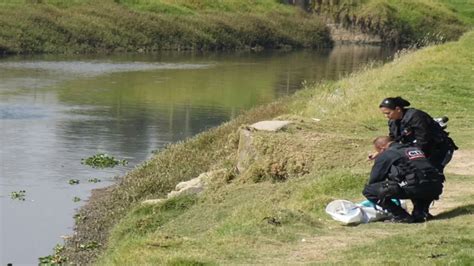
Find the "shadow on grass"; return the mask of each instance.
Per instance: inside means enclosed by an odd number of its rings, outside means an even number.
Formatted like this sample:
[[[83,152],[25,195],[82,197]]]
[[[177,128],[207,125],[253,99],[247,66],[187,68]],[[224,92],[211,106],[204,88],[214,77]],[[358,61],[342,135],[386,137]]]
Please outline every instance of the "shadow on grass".
[[[441,220],[450,219],[458,216],[474,214],[474,204],[468,204],[470,205],[460,206],[453,209],[439,214],[434,217],[435,220]]]

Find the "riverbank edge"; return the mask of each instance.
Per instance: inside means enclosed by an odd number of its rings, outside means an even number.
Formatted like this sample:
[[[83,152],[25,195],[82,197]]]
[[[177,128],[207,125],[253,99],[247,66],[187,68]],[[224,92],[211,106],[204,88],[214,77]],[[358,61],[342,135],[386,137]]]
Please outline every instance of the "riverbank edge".
[[[244,114],[235,119],[209,131],[200,134],[184,142],[171,145],[151,160],[146,162],[135,170],[127,174],[119,184],[100,191],[95,191],[88,204],[80,210],[78,216],[85,218],[76,224],[76,235],[67,244],[65,255],[70,257],[74,261],[80,263],[89,263],[101,253],[106,244],[110,230],[132,206],[137,206],[141,200],[148,198],[162,198],[179,182],[195,177],[201,173],[231,165],[235,162],[235,153],[236,131],[243,125],[259,121],[296,113],[305,113],[304,109],[309,104],[308,99],[314,98],[314,89],[323,90],[321,98],[325,99],[337,92],[337,84],[345,84],[360,80],[356,74],[333,84],[323,84],[302,91],[293,96],[281,99],[274,103],[259,107]],[[79,245],[92,242],[100,243],[102,248],[91,250],[81,249]],[[390,68],[404,60],[403,56],[395,63],[390,63],[386,66],[366,71],[376,73],[379,69]],[[354,98],[369,96],[375,101],[380,100],[369,93],[354,96]],[[171,173],[165,174],[155,172],[163,170],[165,165]],[[349,118],[332,121],[338,126]],[[440,49],[436,46],[427,48],[431,51]],[[181,162],[179,168],[173,162]],[[423,50],[413,54],[427,53]],[[366,72],[361,72],[358,76],[364,76]],[[128,186],[135,188],[121,190]],[[338,115],[347,115],[344,111]],[[236,173],[227,173],[230,177]],[[122,201],[122,204],[116,205],[118,201]],[[472,39],[472,31],[469,35]],[[451,46],[456,44],[450,43]]]

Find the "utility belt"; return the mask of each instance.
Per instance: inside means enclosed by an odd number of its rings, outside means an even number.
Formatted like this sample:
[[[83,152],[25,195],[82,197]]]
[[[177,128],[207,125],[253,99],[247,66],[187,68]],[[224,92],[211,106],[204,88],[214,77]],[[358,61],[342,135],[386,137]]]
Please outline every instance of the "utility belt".
[[[418,173],[412,173],[405,175],[404,179],[398,182],[398,185],[402,188],[415,188],[421,185],[433,184],[438,183],[442,183],[444,180],[444,176],[438,172],[436,171],[428,171],[430,172],[420,170]]]
[[[415,188],[421,185],[432,183],[442,183],[444,180],[444,175],[438,172],[437,169],[433,168],[417,169],[406,164],[405,163],[405,167],[401,167],[398,175],[389,177],[389,185],[397,184],[401,188]]]
[[[407,174],[402,181],[390,179],[385,182],[382,189],[379,193],[378,197],[381,199],[386,198],[398,198],[402,195],[410,195],[417,194],[420,189],[431,187],[435,187],[442,186],[442,175],[438,174],[438,173],[420,178],[414,173]]]

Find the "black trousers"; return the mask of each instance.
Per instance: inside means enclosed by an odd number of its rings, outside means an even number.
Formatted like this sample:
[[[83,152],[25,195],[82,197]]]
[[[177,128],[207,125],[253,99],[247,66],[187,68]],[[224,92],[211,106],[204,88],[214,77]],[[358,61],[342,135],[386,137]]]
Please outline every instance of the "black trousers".
[[[389,211],[395,216],[406,216],[409,214],[405,210],[391,201],[392,198],[397,199],[406,199],[409,197],[399,187],[397,188],[393,186],[389,187],[388,183],[385,181],[381,182],[370,184],[366,185],[363,191],[363,195],[369,200],[374,203],[380,206],[384,209]],[[389,192],[388,190],[392,190]]]
[[[414,216],[425,216],[428,212],[429,207],[432,201],[439,199],[439,195],[442,193],[443,183],[428,183],[420,184],[416,187],[412,188],[401,188],[394,183],[391,184],[386,181],[366,185],[363,191],[363,195],[369,200],[387,210],[395,216],[405,216],[409,214],[402,208],[390,200],[393,199],[409,199],[413,202],[414,208],[412,214]]]

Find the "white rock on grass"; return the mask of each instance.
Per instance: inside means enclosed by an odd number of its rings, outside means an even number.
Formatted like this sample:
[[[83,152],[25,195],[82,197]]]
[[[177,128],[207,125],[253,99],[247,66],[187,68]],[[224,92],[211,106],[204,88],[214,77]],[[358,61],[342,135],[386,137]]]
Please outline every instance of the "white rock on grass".
[[[250,125],[250,128],[260,131],[268,131],[275,132],[280,130],[284,127],[292,123],[291,121],[271,120],[273,121],[261,121]]]
[[[206,183],[211,179],[217,174],[221,173],[224,170],[215,170],[217,171],[212,171],[200,174],[199,176],[193,179],[187,181],[181,182],[176,185],[175,190],[168,193],[167,198],[169,198],[177,196],[183,194],[197,194],[202,192],[205,188]]]
[[[203,191],[204,190],[204,186],[200,183],[199,184],[191,186],[186,187],[178,191],[171,191],[167,196],[168,199],[179,195],[186,194],[197,194]]]
[[[202,174],[197,177],[198,178],[191,179],[191,180],[178,183],[175,188],[175,191],[179,191],[192,187],[201,187],[202,185],[202,178],[204,174]]]
[[[198,194],[204,191],[206,184],[212,180],[213,178],[217,177],[222,174],[225,173],[225,169],[218,169],[220,170],[211,171],[200,174],[199,176],[193,179],[187,181],[181,182],[176,185],[175,189],[168,194],[166,199],[152,199],[143,201],[142,204],[156,204],[161,203],[171,198],[184,194]]]

